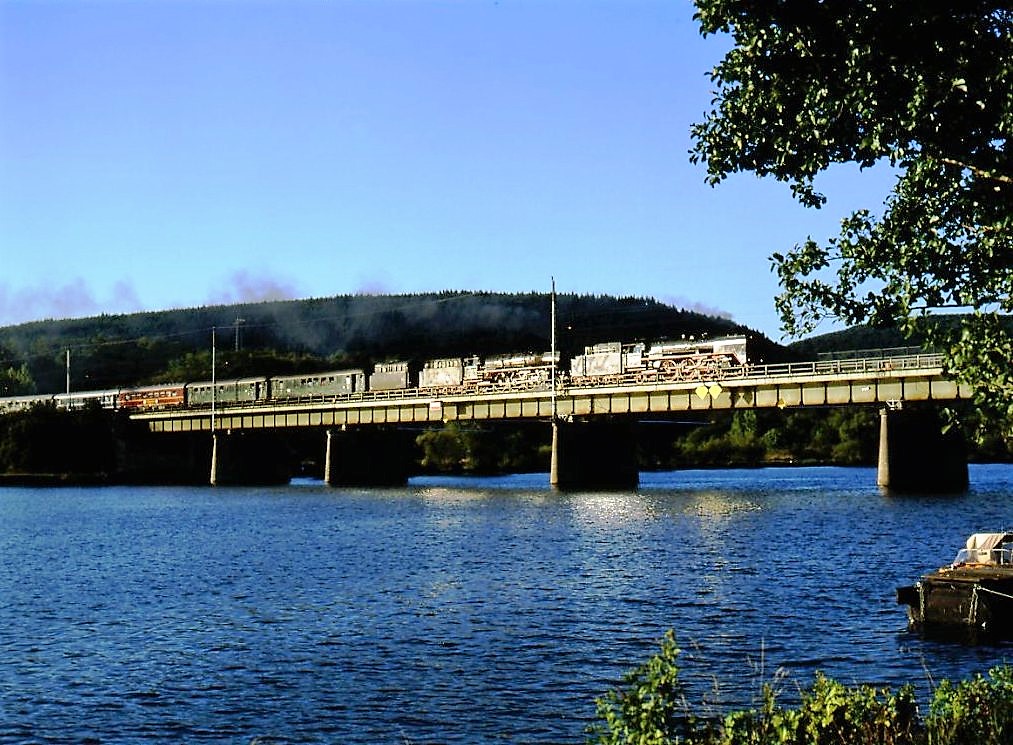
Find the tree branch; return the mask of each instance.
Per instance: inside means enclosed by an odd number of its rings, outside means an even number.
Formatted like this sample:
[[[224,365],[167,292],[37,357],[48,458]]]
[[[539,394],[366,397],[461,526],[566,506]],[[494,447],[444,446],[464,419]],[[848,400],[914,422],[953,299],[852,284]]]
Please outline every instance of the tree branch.
[[[1013,184],[1013,177],[1003,174],[997,174],[949,157],[940,157],[940,161],[948,165],[956,166],[971,171],[975,176],[989,180],[993,180],[1006,184]]]

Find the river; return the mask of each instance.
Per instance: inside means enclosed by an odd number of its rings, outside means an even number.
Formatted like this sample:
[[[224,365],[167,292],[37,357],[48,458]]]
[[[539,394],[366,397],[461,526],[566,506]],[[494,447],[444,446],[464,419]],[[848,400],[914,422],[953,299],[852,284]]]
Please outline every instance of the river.
[[[0,497],[0,743],[413,743],[582,743],[598,697],[628,669],[652,655],[667,628],[676,632],[687,699],[699,714],[753,706],[765,681],[779,687],[788,703],[819,669],[843,682],[895,687],[914,682],[924,707],[932,685],[944,678],[962,678],[1007,660],[1011,646],[974,647],[924,640],[906,631],[904,608],[895,604],[895,588],[952,559],[969,533],[1012,525],[1013,466],[971,466],[972,490],[958,497],[887,497],[877,491],[873,469],[809,468],[644,473],[637,493],[553,493],[544,474],[492,478],[416,479],[403,489],[329,489],[313,481],[276,488],[4,488]]]

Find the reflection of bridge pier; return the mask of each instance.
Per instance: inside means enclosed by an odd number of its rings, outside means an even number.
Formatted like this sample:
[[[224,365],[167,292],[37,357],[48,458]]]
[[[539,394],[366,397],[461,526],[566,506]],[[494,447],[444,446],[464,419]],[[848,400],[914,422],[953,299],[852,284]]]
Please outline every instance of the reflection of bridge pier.
[[[877,485],[894,492],[954,493],[964,491],[968,485],[968,471],[965,444],[958,429],[942,432],[940,419],[935,410],[911,410],[889,407],[881,410]]]

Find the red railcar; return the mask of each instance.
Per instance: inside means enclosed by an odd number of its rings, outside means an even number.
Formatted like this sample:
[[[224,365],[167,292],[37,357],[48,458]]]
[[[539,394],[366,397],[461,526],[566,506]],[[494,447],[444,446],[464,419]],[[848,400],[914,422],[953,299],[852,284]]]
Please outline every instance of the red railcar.
[[[118,408],[135,409],[159,409],[179,407],[185,405],[185,384],[166,384],[130,389],[125,389],[120,392],[117,400]]]

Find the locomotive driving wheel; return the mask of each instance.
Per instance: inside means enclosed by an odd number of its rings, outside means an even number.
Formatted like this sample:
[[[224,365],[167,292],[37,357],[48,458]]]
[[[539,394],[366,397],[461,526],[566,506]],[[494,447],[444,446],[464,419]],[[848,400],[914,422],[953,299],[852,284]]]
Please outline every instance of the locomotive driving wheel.
[[[708,358],[700,361],[698,368],[698,375],[701,380],[706,381],[714,381],[723,378],[722,369],[718,360],[714,358]]]
[[[678,380],[689,381],[698,380],[700,376],[698,364],[696,360],[690,358],[679,361],[678,365]]]
[[[682,375],[682,363],[676,360],[669,359],[665,359],[660,362],[657,371],[657,380],[666,382],[680,380]]]

